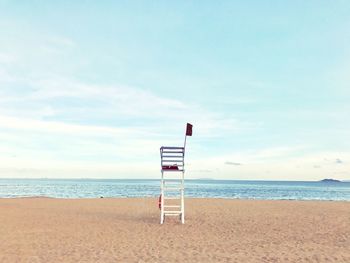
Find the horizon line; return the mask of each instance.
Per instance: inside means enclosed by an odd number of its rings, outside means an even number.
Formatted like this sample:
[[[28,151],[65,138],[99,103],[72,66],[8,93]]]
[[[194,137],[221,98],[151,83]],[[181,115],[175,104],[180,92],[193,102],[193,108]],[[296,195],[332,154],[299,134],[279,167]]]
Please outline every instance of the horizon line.
[[[66,177],[62,178],[48,177],[39,177],[25,178],[21,177],[15,178],[0,177],[0,180],[54,180],[160,180],[160,177],[159,179],[153,178],[83,178],[85,177],[78,178]],[[341,182],[350,182],[350,180],[340,180],[332,178],[325,178],[318,180],[283,180],[261,179],[227,179],[217,178],[219,179],[211,178],[191,178],[189,179],[185,179],[185,181],[192,180],[199,180],[206,181],[204,180],[213,181],[249,181],[270,182],[320,182],[323,180],[328,179],[335,180]]]

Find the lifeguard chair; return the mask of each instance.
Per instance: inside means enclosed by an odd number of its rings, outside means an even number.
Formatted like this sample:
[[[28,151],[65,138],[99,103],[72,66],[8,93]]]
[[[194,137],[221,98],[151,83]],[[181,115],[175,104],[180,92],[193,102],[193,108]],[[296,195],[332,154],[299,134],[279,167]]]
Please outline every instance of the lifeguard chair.
[[[161,213],[160,223],[163,224],[164,222],[165,216],[179,216],[179,217],[183,225],[185,221],[184,198],[184,185],[185,161],[184,163],[186,143],[187,136],[192,136],[192,125],[187,122],[185,140],[183,147],[163,146],[160,148],[161,166],[161,188],[160,186],[161,193],[159,199],[159,206]]]

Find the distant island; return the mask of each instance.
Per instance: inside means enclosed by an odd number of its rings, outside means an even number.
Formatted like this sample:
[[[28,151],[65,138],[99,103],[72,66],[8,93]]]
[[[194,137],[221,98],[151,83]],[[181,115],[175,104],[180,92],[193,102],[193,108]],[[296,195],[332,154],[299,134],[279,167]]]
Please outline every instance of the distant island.
[[[324,179],[319,182],[337,182],[335,183],[342,182],[340,180],[332,179]]]

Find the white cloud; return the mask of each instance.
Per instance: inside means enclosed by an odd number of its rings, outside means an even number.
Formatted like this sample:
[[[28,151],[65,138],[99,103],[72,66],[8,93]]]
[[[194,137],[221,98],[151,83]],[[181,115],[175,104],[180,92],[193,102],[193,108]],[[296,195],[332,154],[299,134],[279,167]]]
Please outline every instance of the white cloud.
[[[0,114],[0,127],[11,129],[15,129],[25,131],[35,131],[41,133],[65,133],[81,135],[93,135],[97,136],[100,135],[113,134],[128,133],[131,131],[126,129],[95,126],[89,126],[72,124],[68,124],[60,122],[48,121],[33,120],[2,116]]]
[[[13,81],[14,80],[13,77],[11,77],[8,73],[8,72],[3,69],[0,68],[0,84],[4,85],[5,84]],[[1,93],[1,89],[0,91]]]
[[[0,53],[0,65],[3,64],[8,65],[6,64],[11,64],[17,61],[16,55],[15,57],[14,55],[7,53]]]
[[[238,166],[243,165],[241,163],[229,161],[227,161],[223,164],[227,165],[231,165]]]
[[[62,117],[63,119],[69,116],[70,120],[83,122],[87,121],[98,122],[99,119],[110,120],[117,124],[118,121],[133,118],[128,122],[135,126],[143,126],[152,129],[170,130],[179,125],[183,125],[188,121],[193,122],[196,130],[204,137],[211,137],[236,131],[242,128],[243,124],[230,116],[224,116],[214,112],[210,112],[197,105],[190,105],[178,99],[162,97],[148,91],[126,86],[117,86],[93,85],[58,77],[38,79],[28,79],[29,86],[26,92],[19,92],[15,96],[13,90],[8,91],[8,94],[3,93],[0,100],[8,104],[4,107],[0,107],[0,114],[30,118],[35,119],[39,119],[50,116],[54,119]],[[246,128],[250,124],[244,124]],[[21,108],[16,106],[21,104]],[[138,122],[143,125],[137,125]],[[149,127],[146,122],[150,123]]]
[[[49,38],[48,37],[47,44],[48,42],[51,46],[52,45],[64,47],[76,47],[76,42],[69,38],[64,36],[53,36]]]
[[[214,113],[207,112],[197,106],[190,106],[180,101],[157,96],[149,92],[127,87],[119,87],[87,85],[70,81],[40,81],[30,83],[37,88],[15,97],[13,93],[5,94],[2,101],[10,105],[10,111],[0,107],[0,136],[2,140],[0,144],[0,167],[2,177],[10,175],[17,176],[53,177],[61,173],[82,177],[90,176],[95,177],[108,176],[121,177],[129,175],[136,177],[158,177],[159,147],[168,143],[182,144],[185,123],[189,118],[194,121],[196,136],[211,136],[211,133],[220,134],[220,130],[230,130],[230,125],[236,129],[237,123],[231,120],[226,121]],[[55,121],[58,115],[63,113],[70,115],[75,119],[84,121],[88,120],[93,113],[108,119],[120,114],[127,118],[135,116],[139,119],[144,119],[144,123],[138,124],[134,123],[120,124],[116,122],[112,125],[82,124],[64,121]],[[77,111],[62,105],[54,106],[50,103],[57,98],[83,100]],[[103,102],[99,107],[89,107],[88,104],[97,99]],[[11,103],[19,103],[30,107],[11,108]],[[155,119],[147,124],[148,118]],[[4,116],[1,112],[10,113]],[[48,116],[51,120],[46,120]]]

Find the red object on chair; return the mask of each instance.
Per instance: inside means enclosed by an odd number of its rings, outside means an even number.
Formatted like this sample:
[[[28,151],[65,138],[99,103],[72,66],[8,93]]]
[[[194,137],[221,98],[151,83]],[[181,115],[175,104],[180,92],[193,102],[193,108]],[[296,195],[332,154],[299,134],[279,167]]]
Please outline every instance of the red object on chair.
[[[162,169],[165,170],[179,170],[177,165],[166,165],[164,166],[163,164]]]

